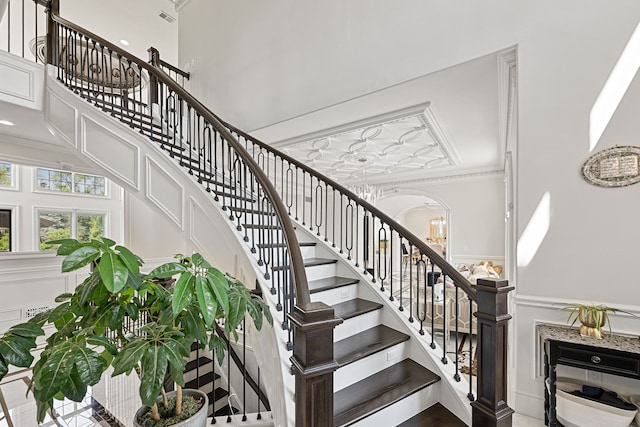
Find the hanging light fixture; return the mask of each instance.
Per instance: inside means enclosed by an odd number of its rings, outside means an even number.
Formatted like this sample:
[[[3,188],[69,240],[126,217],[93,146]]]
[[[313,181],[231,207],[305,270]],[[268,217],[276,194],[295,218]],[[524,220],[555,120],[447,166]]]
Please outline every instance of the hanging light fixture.
[[[370,162],[373,158],[373,156],[360,154],[352,157],[352,160],[361,164],[364,179],[362,183],[353,185],[349,187],[349,190],[356,194],[361,199],[373,205],[375,205],[378,198],[382,197],[383,193],[383,189],[382,186],[368,183],[366,175],[366,164]]]

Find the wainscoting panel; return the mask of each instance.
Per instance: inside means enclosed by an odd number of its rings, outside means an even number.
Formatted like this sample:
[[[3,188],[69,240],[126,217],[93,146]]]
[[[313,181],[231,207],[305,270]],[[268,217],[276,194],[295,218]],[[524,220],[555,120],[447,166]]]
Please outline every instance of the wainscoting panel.
[[[77,117],[77,110],[54,93],[50,91],[47,94],[47,109],[46,113],[50,129],[54,131],[58,137],[59,137],[72,147],[77,149],[77,135],[76,131]]]
[[[42,102],[44,89],[44,68],[42,64],[35,63],[5,52],[0,51],[0,75],[2,75],[2,79],[0,79],[0,101],[3,101],[33,109],[42,110],[43,106]]]
[[[121,137],[106,127],[83,114],[81,117],[82,141],[81,152],[110,171],[135,189],[140,190],[139,164],[140,160],[139,148]]]
[[[163,168],[149,157],[146,157],[146,164],[147,177],[146,182],[146,195],[157,207],[163,211],[182,229],[184,229],[184,206],[185,190],[172,176],[166,173]]]

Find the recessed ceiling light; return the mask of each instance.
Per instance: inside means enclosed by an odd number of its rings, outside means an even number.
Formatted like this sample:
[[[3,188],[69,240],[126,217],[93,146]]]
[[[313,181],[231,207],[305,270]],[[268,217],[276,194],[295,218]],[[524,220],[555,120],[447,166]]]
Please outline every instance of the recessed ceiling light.
[[[10,126],[14,126],[14,123],[10,121],[6,120],[0,120],[0,125]]]
[[[127,40],[123,39],[121,39],[120,42],[122,45],[127,46],[129,45],[129,42]]]

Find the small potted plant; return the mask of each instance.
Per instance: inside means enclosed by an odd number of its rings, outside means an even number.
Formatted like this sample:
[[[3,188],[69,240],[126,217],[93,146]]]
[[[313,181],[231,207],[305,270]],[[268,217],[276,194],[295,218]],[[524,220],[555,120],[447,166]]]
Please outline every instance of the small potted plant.
[[[624,312],[630,314],[622,310],[606,306],[607,305],[585,304],[570,304],[564,308],[571,311],[568,320],[572,326],[579,320],[581,324],[580,329],[580,335],[592,337],[598,339],[602,339],[603,335],[602,330],[609,320],[609,330],[611,333],[611,327],[608,313]]]
[[[136,426],[206,425],[206,395],[184,391],[183,370],[189,358],[191,345],[195,340],[214,352],[221,364],[227,344],[215,333],[215,322],[223,319],[225,334],[237,338],[236,330],[248,313],[259,330],[265,317],[270,324],[272,319],[266,304],[236,280],[222,273],[197,253],[191,257],[179,256],[176,261],[164,264],[145,276],[139,272],[144,262],[128,249],[105,237],[88,242],[66,239],[50,242],[59,245],[57,254],[63,256],[62,271],[69,272],[93,264],[91,274],[71,293],[62,294],[55,299],[60,305],[11,328],[0,337],[0,380],[7,374],[9,365],[32,369],[31,389],[37,404],[37,419],[40,424],[56,398],[81,402],[87,392],[87,387],[97,384],[106,370],[111,367],[113,376],[135,372],[140,378],[139,394],[144,407],[134,421]],[[45,335],[44,326],[52,326],[53,330],[36,363],[31,353],[39,336]],[[168,368],[177,386],[173,396],[165,394],[163,384]],[[187,409],[202,417],[198,424],[193,424]]]

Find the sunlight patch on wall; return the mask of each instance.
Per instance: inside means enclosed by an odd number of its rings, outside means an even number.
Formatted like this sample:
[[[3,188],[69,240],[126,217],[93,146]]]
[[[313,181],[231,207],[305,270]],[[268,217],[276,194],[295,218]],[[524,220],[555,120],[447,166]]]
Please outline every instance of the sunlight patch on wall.
[[[527,267],[537,252],[548,232],[550,223],[550,193],[546,192],[542,197],[526,228],[519,239],[517,246],[517,263],[518,267]]]
[[[638,24],[607,80],[605,84],[593,105],[590,113],[589,146],[589,152],[592,152],[599,141],[634,77],[640,67],[640,55],[636,54],[640,51],[640,24]]]

